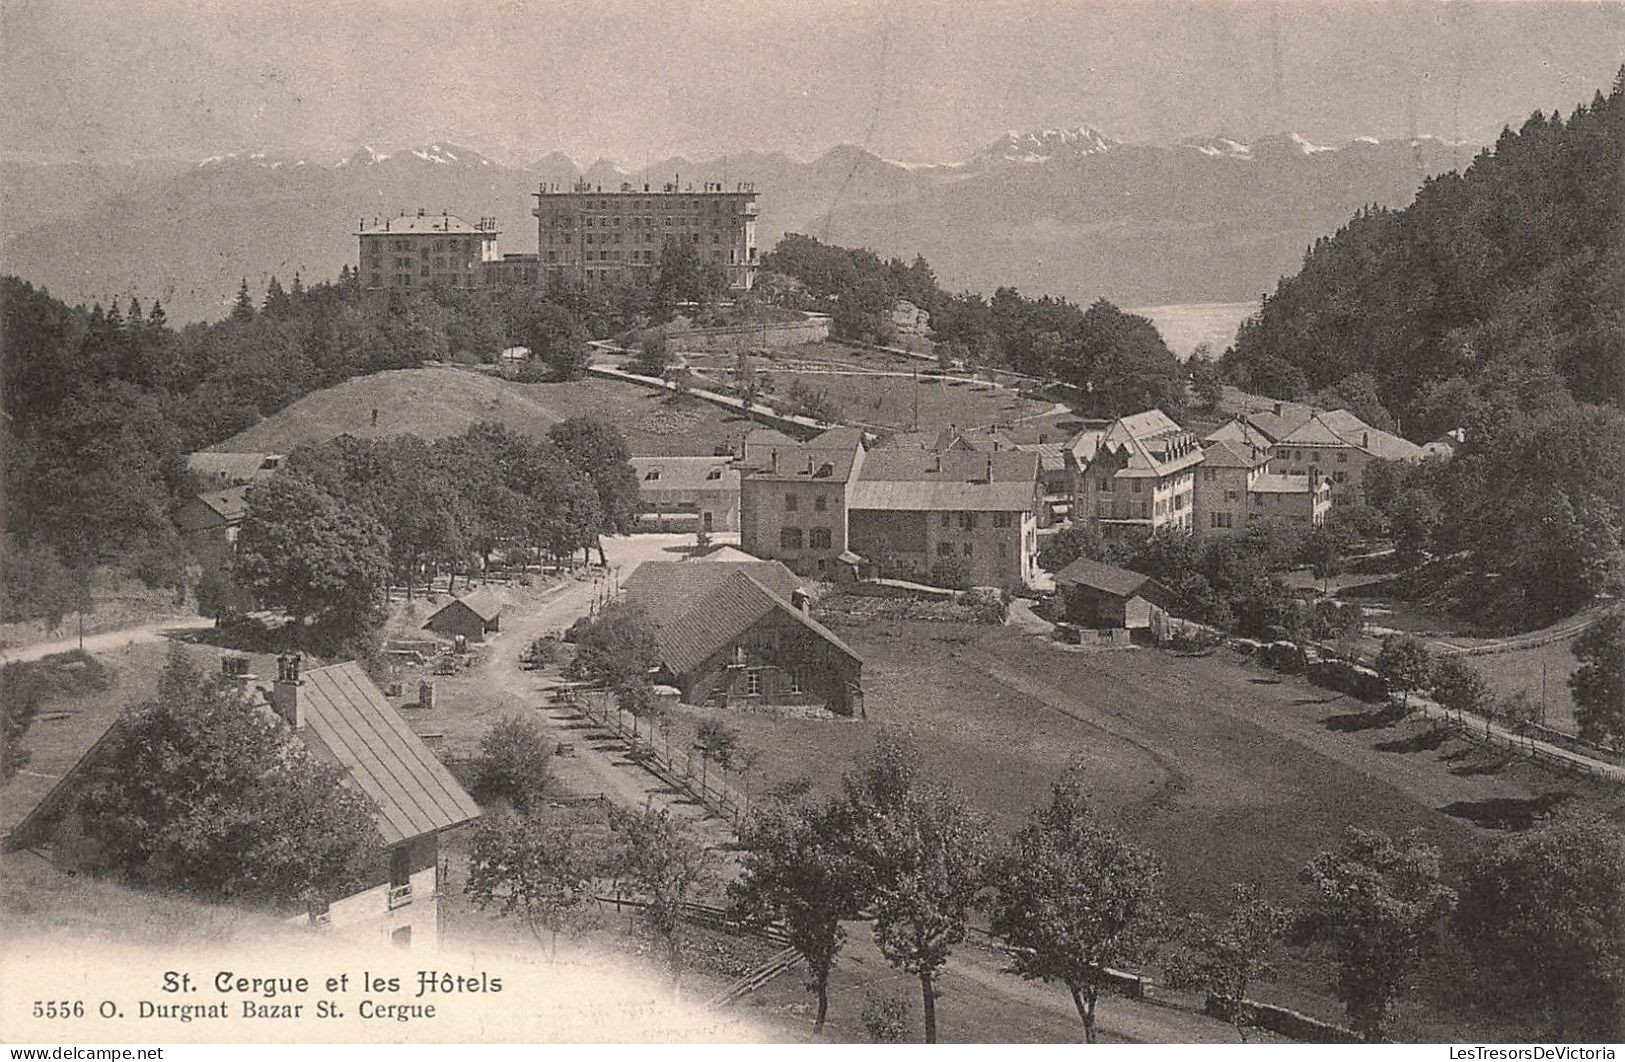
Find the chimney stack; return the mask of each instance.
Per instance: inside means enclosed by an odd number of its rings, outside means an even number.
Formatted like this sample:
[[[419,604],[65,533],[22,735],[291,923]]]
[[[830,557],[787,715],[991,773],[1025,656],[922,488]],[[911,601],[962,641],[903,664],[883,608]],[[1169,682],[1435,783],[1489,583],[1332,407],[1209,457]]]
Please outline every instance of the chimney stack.
[[[778,452],[776,448],[770,451],[770,463],[771,471],[775,473],[777,472],[778,464]]]
[[[810,599],[806,590],[798,588],[791,593],[791,604],[799,612],[806,613],[810,611]]]
[[[287,653],[277,657],[278,676],[271,693],[271,705],[274,711],[295,730],[302,729],[305,723],[303,711],[299,696],[301,656],[297,653]]]
[[[1277,401],[1273,403],[1273,411],[1274,415],[1279,416],[1282,414],[1283,406],[1282,402]]]
[[[1362,431],[1362,447],[1369,447],[1369,431]]]

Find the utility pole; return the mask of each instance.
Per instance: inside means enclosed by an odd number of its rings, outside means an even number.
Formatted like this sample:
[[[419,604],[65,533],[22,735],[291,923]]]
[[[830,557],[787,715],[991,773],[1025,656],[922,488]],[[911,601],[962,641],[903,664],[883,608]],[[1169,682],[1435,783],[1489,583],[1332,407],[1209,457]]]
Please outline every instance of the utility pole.
[[[913,422],[912,430],[916,432],[919,430],[919,404],[918,381],[918,365],[911,367],[912,376]]]

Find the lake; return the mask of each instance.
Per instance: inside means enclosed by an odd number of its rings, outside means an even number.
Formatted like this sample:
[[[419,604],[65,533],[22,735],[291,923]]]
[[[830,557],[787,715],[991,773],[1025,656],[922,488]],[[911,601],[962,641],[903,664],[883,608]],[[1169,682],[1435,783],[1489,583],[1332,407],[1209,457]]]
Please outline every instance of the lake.
[[[1233,343],[1236,332],[1241,322],[1258,310],[1257,302],[1248,302],[1171,304],[1132,308],[1125,311],[1149,318],[1156,326],[1170,349],[1181,359],[1188,357],[1195,347],[1204,341],[1210,344],[1215,358]]]

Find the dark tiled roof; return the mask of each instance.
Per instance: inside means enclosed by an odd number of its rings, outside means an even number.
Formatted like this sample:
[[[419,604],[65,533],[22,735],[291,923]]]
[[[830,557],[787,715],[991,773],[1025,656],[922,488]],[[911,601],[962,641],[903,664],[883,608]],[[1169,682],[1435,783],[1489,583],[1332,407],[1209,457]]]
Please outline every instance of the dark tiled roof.
[[[1204,449],[1204,466],[1215,468],[1239,468],[1252,469],[1267,462],[1267,452],[1242,441],[1223,438],[1212,440]]]
[[[780,562],[760,560],[720,561],[650,561],[639,565],[623,584],[627,603],[641,610],[658,626],[663,618],[681,615],[724,582],[735,572],[745,572],[774,594],[787,599],[805,583]]]
[[[386,846],[466,822],[480,815],[480,808],[388,702],[356,662],[351,662],[304,671],[299,696],[307,724],[298,733],[313,750],[338,765],[375,807],[375,823]]]
[[[1129,597],[1152,580],[1150,576],[1087,558],[1079,558],[1058,571],[1053,578],[1057,586],[1081,586],[1099,590],[1121,597]]]
[[[955,450],[938,453],[908,449],[886,449],[867,454],[853,488],[848,507],[853,510],[996,511],[1017,512],[1035,509],[1040,458],[1037,453],[1017,451],[984,452]]]
[[[491,230],[482,230],[454,215],[444,214],[440,215],[423,214],[398,216],[381,220],[375,225],[366,225],[359,230],[358,235],[488,235],[494,238],[495,232]]]
[[[485,622],[490,622],[498,618],[502,611],[504,604],[500,597],[489,589],[483,588],[457,598],[443,606],[429,617],[429,623],[448,610],[460,605],[466,608]]]
[[[702,664],[769,615],[779,612],[795,620],[853,659],[858,656],[832,632],[769,590],[742,569],[728,572],[729,576],[685,611],[656,626],[656,637],[664,664],[675,674],[683,674]]]
[[[240,521],[247,511],[246,492],[247,486],[234,486],[199,494],[196,500],[214,512],[227,522],[232,523]]]

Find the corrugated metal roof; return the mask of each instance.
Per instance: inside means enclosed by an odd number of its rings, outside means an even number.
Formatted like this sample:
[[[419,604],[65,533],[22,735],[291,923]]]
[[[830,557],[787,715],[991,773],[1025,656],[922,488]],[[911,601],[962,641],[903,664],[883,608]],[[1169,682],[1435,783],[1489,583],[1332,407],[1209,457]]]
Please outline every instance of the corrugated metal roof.
[[[1129,597],[1146,584],[1154,581],[1150,576],[1087,558],[1078,558],[1054,574],[1054,580],[1057,586],[1082,586],[1103,591],[1122,597]]]
[[[375,822],[385,845],[391,845],[478,818],[481,809],[389,703],[356,662],[351,662],[304,671],[299,696],[307,725],[298,732],[308,745],[340,766],[376,809]]]
[[[770,591],[745,571],[736,569],[728,573],[728,577],[681,614],[657,626],[656,637],[664,663],[674,674],[683,674],[699,666],[744,634],[754,625],[775,612],[787,615],[855,660],[861,659],[831,631]]]

